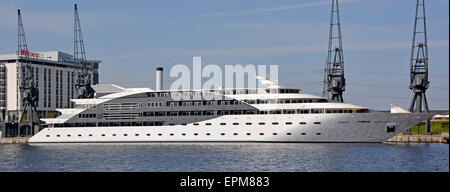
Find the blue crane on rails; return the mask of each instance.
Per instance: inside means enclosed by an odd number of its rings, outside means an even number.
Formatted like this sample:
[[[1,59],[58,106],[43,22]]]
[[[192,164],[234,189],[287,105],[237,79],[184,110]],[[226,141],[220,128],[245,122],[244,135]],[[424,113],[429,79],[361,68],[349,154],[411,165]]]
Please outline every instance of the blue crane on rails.
[[[330,25],[329,37],[328,52],[325,70],[323,96],[329,98],[331,93],[331,100],[338,102],[343,102],[343,94],[346,85],[344,75],[344,62],[342,40],[339,11],[338,0],[332,0],[331,14]]]
[[[89,64],[86,59],[86,54],[84,46],[83,37],[81,31],[81,26],[79,18],[77,4],[75,4],[74,7],[74,64],[77,68],[77,78],[76,86],[78,93],[77,98],[93,98],[94,94],[94,90],[91,86],[91,77],[88,71],[92,70]]]
[[[19,83],[20,95],[21,97],[19,101],[21,102],[20,107],[20,117],[18,121],[18,127],[17,136],[28,136],[32,135],[39,130],[35,130],[35,125],[39,129],[40,127],[40,123],[39,116],[37,111],[36,106],[39,100],[39,93],[38,88],[35,83],[35,78],[34,71],[30,63],[30,55],[32,54],[28,50],[20,9],[18,9],[18,47],[17,51]],[[38,75],[36,72],[36,76]]]

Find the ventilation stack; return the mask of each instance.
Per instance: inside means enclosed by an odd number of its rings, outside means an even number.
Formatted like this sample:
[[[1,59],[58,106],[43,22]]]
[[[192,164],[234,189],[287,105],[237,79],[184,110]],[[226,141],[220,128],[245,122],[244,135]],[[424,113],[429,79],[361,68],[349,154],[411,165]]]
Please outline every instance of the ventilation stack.
[[[156,89],[157,91],[161,91],[163,88],[163,67],[157,67],[156,72]]]

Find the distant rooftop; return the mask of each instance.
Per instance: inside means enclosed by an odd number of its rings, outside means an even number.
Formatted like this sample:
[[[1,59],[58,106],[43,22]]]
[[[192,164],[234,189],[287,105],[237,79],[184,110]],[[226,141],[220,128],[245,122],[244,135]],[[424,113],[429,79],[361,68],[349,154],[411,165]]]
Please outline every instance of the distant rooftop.
[[[30,52],[29,54],[30,58],[37,60],[45,60],[59,62],[69,63],[73,63],[73,55],[59,51],[48,51],[46,52]],[[17,59],[17,55],[18,54],[15,53],[11,54],[1,54],[0,57],[0,61],[5,60],[12,60]],[[100,63],[102,62],[99,60],[88,60],[89,62]],[[22,55],[24,54],[23,52]]]

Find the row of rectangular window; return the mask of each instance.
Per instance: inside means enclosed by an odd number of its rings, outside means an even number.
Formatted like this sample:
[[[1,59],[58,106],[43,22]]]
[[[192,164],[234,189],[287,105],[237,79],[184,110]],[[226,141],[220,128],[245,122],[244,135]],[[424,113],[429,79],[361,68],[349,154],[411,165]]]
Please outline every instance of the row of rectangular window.
[[[215,101],[206,100],[204,101],[168,101],[166,102],[166,106],[200,106],[205,105],[203,106],[218,105],[238,105],[242,103],[236,100],[213,100]]]
[[[206,110],[204,111],[165,111],[147,112],[143,112],[142,115],[143,117],[162,116],[203,116],[211,116],[215,114],[213,110]]]
[[[284,110],[280,110],[260,111],[259,115],[260,114],[307,114],[330,113],[363,113],[370,112],[366,109],[286,109]],[[217,101],[167,101],[165,106],[183,106],[222,105],[237,105],[242,103],[236,100],[219,100]],[[133,110],[142,107],[142,103],[136,103],[115,103],[103,104],[103,108],[108,111],[114,111]],[[294,99],[288,100],[284,100],[273,100],[279,103],[290,103],[315,102],[320,100],[298,100]],[[245,100],[244,102],[251,104],[258,103],[256,104],[272,103],[272,100]],[[147,108],[161,107],[163,106],[163,102],[147,102]],[[257,114],[256,112],[240,113],[235,111],[231,112],[223,111],[222,113],[218,113],[219,115],[238,114]]]
[[[79,114],[78,117],[81,118],[96,118],[96,114]]]
[[[206,105],[204,106],[217,105],[238,105],[243,103],[236,100],[215,100],[213,101],[208,100],[204,101],[167,101],[165,106],[199,106]],[[275,103],[279,104],[288,103],[307,103],[324,102],[327,100],[323,99],[287,99],[267,100],[263,100],[259,99],[257,100],[244,100],[243,102],[250,104],[268,104]],[[123,104],[117,103],[119,104],[110,104],[103,104],[105,110],[131,110],[134,108],[128,105],[129,103]],[[162,107],[164,102],[148,102],[146,106],[150,108],[157,107]],[[126,106],[126,109],[120,109],[124,107],[122,106]],[[133,106],[138,104],[137,103],[133,103]]]
[[[134,110],[139,108],[142,107],[142,103],[134,102],[130,102],[132,103],[111,103],[103,104],[103,106],[104,110],[109,111],[117,111],[126,110],[124,111]]]
[[[144,121],[142,122],[107,122],[89,123],[70,123],[58,124],[54,124],[54,127],[94,127],[98,127],[119,126],[160,126],[164,125],[164,121]],[[285,122],[285,125],[292,125],[295,123],[291,122]],[[214,125],[213,124],[208,122],[203,125],[210,126]],[[281,123],[277,122],[273,122],[270,124],[274,125],[278,125]],[[266,125],[266,123],[264,122],[259,122],[258,125]],[[300,125],[305,125],[308,123],[304,122],[299,122]],[[321,124],[321,122],[313,122],[313,124],[317,125]],[[253,123],[249,122],[248,122],[244,124],[247,125],[253,125]],[[240,125],[240,123],[235,122],[231,124],[234,125]],[[223,126],[228,124],[226,123],[218,123],[220,124],[217,124]],[[193,123],[192,125],[196,126],[201,125],[198,123]],[[169,126],[175,126],[175,124],[169,124]],[[187,126],[187,124],[186,124],[182,124],[180,125]]]
[[[44,73],[43,75],[44,79],[43,101],[44,107],[51,107],[52,102],[51,104],[52,99],[51,94],[51,82],[52,84],[51,78],[52,70],[50,69],[44,68]],[[62,99],[63,83],[62,85],[63,79],[63,71],[61,70],[55,70],[56,74],[56,90],[55,88],[56,94],[56,107],[62,108],[63,106]],[[39,87],[39,68],[37,67],[31,67],[31,77],[34,79],[36,88],[37,87]],[[72,84],[72,92],[71,96],[67,101],[68,105],[66,106],[70,107],[70,99],[71,98],[75,98],[73,96],[73,90],[74,88]],[[68,96],[70,91],[70,86],[68,86]],[[37,102],[35,107],[39,107],[39,102]],[[73,84],[73,71],[72,73],[72,82]],[[22,73],[24,73],[24,69],[22,69]],[[70,74],[68,70],[68,78]],[[67,81],[69,84],[69,77]]]
[[[284,110],[272,110],[268,111],[260,110],[261,111],[253,110],[217,110],[217,115],[248,115],[263,114],[261,115],[268,114],[320,114],[325,112],[328,113],[341,113],[339,112],[346,113],[361,113],[368,112],[368,110],[360,109],[362,110],[335,110],[313,109],[286,109]],[[142,116],[146,117],[149,116],[187,116],[214,115],[216,111],[210,110],[205,111],[165,111],[147,112],[143,112]]]
[[[62,98],[63,92],[63,74],[62,70],[56,70],[56,90],[55,88],[56,94],[56,108],[62,108],[63,106]]]
[[[240,135],[238,133],[233,133],[232,135],[236,136]],[[227,134],[225,133],[220,133],[221,136],[225,136]],[[262,136],[266,134],[264,133],[259,133],[258,135]],[[181,133],[182,136],[187,136],[187,134],[185,133]],[[200,134],[196,133],[193,133],[194,136],[198,136]],[[211,136],[211,133],[205,133],[205,135],[210,136]],[[163,136],[163,134],[161,133],[156,134],[159,136]],[[175,134],[173,133],[168,134],[171,136],[175,136]],[[252,133],[247,133],[244,135],[250,136],[251,134]],[[279,133],[272,133],[272,135],[276,136]],[[149,134],[145,134],[146,136],[150,136],[153,134],[147,133]],[[71,134],[68,134],[65,136],[70,137],[71,137]],[[82,137],[82,134],[79,134],[76,136],[81,137]],[[91,137],[94,135],[92,134],[88,134],[89,137]],[[286,135],[292,135],[292,133],[286,133]],[[140,136],[140,134],[134,134],[134,136]],[[101,134],[102,137],[106,136],[106,134]],[[306,135],[306,133],[302,133],[299,135]],[[316,133],[316,135],[323,135],[320,133]],[[117,136],[117,134],[112,134],[112,136]],[[128,136],[128,134],[123,134],[123,136]],[[61,137],[61,135],[56,135],[56,137]],[[50,135],[46,135],[46,137],[50,137]]]
[[[241,102],[236,100],[216,100],[212,101],[209,100],[205,101],[168,101],[166,102],[166,106],[196,106],[207,105],[205,106],[214,105],[236,105],[241,104]],[[324,103],[328,101],[325,99],[274,99],[266,100],[258,99],[256,100],[243,100],[242,102],[250,104],[280,104],[299,103]]]
[[[209,97],[217,95],[215,94],[228,95],[251,94],[270,93],[289,93],[298,94],[300,90],[296,89],[282,88],[273,89],[257,88],[247,88],[245,89],[219,89],[213,90],[191,91],[182,91],[160,92],[156,92],[148,93],[149,98],[150,97],[190,97]]]
[[[164,121],[143,121],[139,122],[107,122],[89,123],[90,122],[82,123],[73,123],[55,124],[52,126],[56,127],[102,127],[129,126],[160,126],[164,125]]]

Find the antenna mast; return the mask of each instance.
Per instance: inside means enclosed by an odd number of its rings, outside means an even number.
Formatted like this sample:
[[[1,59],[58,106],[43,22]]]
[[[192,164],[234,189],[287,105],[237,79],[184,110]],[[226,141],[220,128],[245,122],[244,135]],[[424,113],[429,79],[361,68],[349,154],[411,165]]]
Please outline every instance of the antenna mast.
[[[340,23],[340,18],[339,11],[338,0],[332,0],[332,4],[329,36],[328,53],[327,57],[325,74],[324,83],[324,89],[323,93],[328,99],[331,92],[331,99],[338,102],[343,102],[343,98],[342,94],[345,90],[344,65],[343,51],[342,44],[342,39]],[[335,29],[337,29],[337,34],[335,34]],[[328,88],[325,91],[325,86]]]
[[[74,64],[77,68],[77,73],[78,77],[76,85],[78,92],[78,98],[92,98],[94,91],[91,86],[91,83],[89,75],[89,70],[85,52],[83,39],[81,31],[81,26],[79,18],[77,4],[75,4],[74,7]]]
[[[417,0],[416,9],[414,28],[413,39],[412,44],[410,64],[410,84],[409,88],[414,92],[412,100],[410,105],[409,112],[422,112],[422,103],[424,104],[423,109],[427,114],[429,111],[428,105],[425,93],[429,86],[428,73],[428,54],[427,35],[426,28],[425,9],[424,0]],[[421,24],[423,25],[419,27],[419,30],[417,26]]]
[[[17,135],[19,136],[23,135],[26,136],[34,134],[35,116],[37,116],[37,121],[36,125],[40,128],[40,122],[36,107],[36,105],[39,99],[39,93],[38,89],[35,85],[33,70],[29,62],[30,54],[28,50],[25,35],[24,29],[22,21],[20,9],[18,11],[18,47],[17,51],[19,71],[19,75],[20,83],[19,87],[21,95],[21,100],[20,117],[18,123],[18,130]],[[26,117],[25,123],[23,121],[25,115]],[[23,128],[24,133],[21,134]]]

